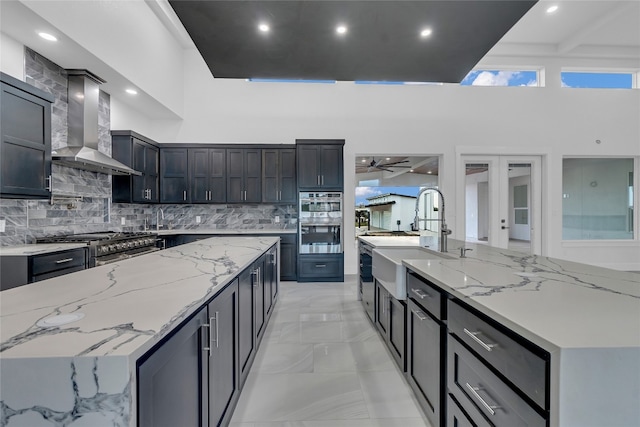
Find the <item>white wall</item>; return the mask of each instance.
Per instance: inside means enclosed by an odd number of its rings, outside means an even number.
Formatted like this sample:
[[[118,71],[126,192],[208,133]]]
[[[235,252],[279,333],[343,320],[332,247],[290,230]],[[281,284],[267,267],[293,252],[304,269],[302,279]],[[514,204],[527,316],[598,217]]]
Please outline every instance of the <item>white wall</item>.
[[[24,81],[24,46],[17,41],[3,33],[0,33],[0,70],[5,73],[20,80]]]
[[[183,123],[158,122],[153,125],[157,133],[164,135],[162,142],[292,143],[298,138],[345,138],[345,206],[354,206],[355,154],[366,152],[441,155],[440,187],[447,196],[447,221],[451,226],[455,238],[464,238],[464,215],[457,212],[455,200],[456,158],[464,154],[538,154],[544,156],[546,176],[543,221],[545,225],[543,248],[545,254],[615,267],[640,269],[640,246],[636,241],[631,248],[620,248],[615,242],[603,249],[589,251],[589,256],[561,246],[562,157],[572,155],[609,156],[613,155],[640,156],[640,90],[622,90],[571,89],[556,87],[463,87],[456,85],[430,86],[409,86],[357,85],[346,82],[334,84],[274,83],[255,83],[238,80],[212,79],[206,66],[196,52],[185,55],[185,107]],[[354,232],[348,227],[345,231],[347,274],[355,274],[355,243],[350,245]],[[345,224],[353,223],[353,212],[346,210]],[[615,257],[604,262],[604,252]]]

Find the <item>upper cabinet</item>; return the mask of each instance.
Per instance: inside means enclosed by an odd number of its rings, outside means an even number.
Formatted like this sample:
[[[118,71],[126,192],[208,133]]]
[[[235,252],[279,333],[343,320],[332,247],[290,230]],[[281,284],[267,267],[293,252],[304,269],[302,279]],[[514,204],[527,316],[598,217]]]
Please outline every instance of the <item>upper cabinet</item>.
[[[298,190],[324,190],[343,191],[344,184],[343,177],[344,173],[343,164],[343,152],[344,140],[297,140],[297,160]]]
[[[261,191],[262,157],[261,149],[245,148],[229,148],[227,151],[227,202],[232,203],[236,202],[257,203],[262,202]]]
[[[141,176],[127,176],[113,175],[113,192],[112,197],[114,202],[131,203],[159,203],[159,149],[155,142],[132,131],[112,131],[112,157],[137,171],[142,172]]]
[[[51,104],[54,100],[53,96],[8,75],[1,73],[0,120],[0,133],[1,137],[0,152],[1,165],[0,174],[0,197],[7,198],[23,198],[34,199],[50,197],[51,185]]]
[[[226,164],[227,150],[223,148],[189,148],[189,163],[190,201],[194,203],[225,203],[227,199],[226,185],[227,169]]]
[[[184,203],[189,201],[189,179],[188,150],[185,148],[160,148],[160,203]]]
[[[296,157],[296,149],[262,149],[262,201],[268,203],[288,203],[295,204],[297,200]]]

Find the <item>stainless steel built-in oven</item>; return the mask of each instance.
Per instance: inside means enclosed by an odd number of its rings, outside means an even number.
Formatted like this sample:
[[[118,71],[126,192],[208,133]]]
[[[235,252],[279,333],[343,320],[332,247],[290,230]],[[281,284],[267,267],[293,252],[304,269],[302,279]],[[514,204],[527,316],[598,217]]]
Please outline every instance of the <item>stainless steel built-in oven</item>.
[[[341,192],[304,192],[299,194],[299,254],[335,254],[344,252],[342,243],[343,235],[343,197]]]

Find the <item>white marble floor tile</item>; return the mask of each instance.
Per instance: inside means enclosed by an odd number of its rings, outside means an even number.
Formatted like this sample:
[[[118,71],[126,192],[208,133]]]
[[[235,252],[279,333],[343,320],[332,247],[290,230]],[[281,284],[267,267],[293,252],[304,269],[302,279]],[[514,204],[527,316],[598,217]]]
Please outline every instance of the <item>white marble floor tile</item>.
[[[398,418],[402,417],[413,418],[420,418],[421,414],[418,409],[411,391],[406,383],[400,376],[398,372],[390,371],[376,371],[372,372],[364,372],[358,373],[371,418]]]
[[[329,419],[340,419],[345,420],[369,417],[359,380],[356,374],[303,374],[260,374],[249,376],[232,418],[233,422],[293,421],[300,420]]]
[[[365,419],[343,420],[316,420],[294,421],[246,423],[231,423],[229,427],[432,427],[421,418],[397,418],[395,419]]]
[[[277,303],[232,419],[230,427],[431,427],[423,417],[409,388],[393,361],[382,340],[357,299],[357,283],[350,279],[342,283],[308,283],[282,282]]]
[[[314,346],[310,344],[293,344],[273,343],[261,348],[254,361],[251,371],[258,373],[308,373],[313,372],[314,366]]]

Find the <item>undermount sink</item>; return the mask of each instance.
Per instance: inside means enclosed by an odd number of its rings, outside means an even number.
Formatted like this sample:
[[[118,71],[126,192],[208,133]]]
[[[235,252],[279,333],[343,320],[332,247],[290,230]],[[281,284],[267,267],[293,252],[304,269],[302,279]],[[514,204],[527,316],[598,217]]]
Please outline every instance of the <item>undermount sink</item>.
[[[398,300],[405,300],[407,295],[406,290],[406,267],[402,264],[402,260],[417,259],[431,259],[435,260],[450,259],[450,256],[440,255],[422,248],[416,247],[412,248],[377,248],[372,251],[372,275]]]

